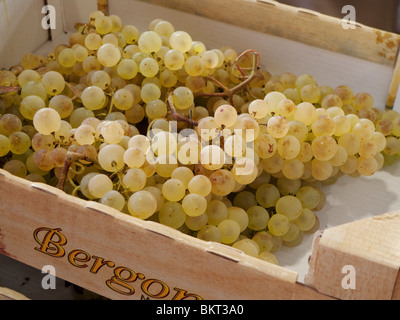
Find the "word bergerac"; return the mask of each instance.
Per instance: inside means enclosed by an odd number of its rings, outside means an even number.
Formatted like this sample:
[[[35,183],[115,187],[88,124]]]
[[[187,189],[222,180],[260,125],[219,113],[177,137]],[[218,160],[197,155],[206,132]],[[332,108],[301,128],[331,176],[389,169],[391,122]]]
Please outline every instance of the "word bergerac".
[[[118,266],[115,262],[96,255],[92,255],[85,251],[80,249],[75,249],[67,252],[66,247],[68,242],[66,236],[62,233],[60,228],[54,228],[42,227],[35,230],[33,234],[35,240],[40,246],[33,248],[37,251],[55,258],[66,258],[71,265],[79,269],[89,269],[89,273],[96,274],[102,269],[109,269],[113,271],[113,275],[105,281],[106,286],[112,290],[124,296],[133,296],[137,290],[133,285],[139,286],[138,282],[141,281],[140,288],[142,293],[151,298],[156,299],[163,299],[182,300],[186,299],[203,300],[199,295],[190,293],[186,290],[174,287],[173,290],[163,281],[146,277],[143,273],[137,273],[130,268],[123,266]]]

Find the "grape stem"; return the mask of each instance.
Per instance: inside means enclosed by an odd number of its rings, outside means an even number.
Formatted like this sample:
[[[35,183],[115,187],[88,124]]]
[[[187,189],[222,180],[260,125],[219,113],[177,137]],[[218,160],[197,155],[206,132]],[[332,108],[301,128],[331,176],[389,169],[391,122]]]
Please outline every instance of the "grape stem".
[[[171,117],[172,116],[174,120],[179,121],[185,122],[195,127],[198,126],[199,123],[196,121],[192,119],[187,118],[177,113],[173,102],[173,95],[171,91],[168,96],[167,103],[168,108],[171,113]]]
[[[95,162],[95,160],[82,154],[74,152],[68,152],[64,163],[57,186],[58,189],[63,190],[64,190],[65,185],[71,165],[75,162],[81,160],[86,161],[91,163]]]
[[[241,75],[240,79],[246,79],[236,86],[232,88],[228,88],[215,78],[211,76],[207,76],[207,79],[214,82],[218,86],[222,88],[223,92],[205,93],[198,93],[197,96],[206,97],[224,97],[228,98],[231,104],[233,105],[233,95],[252,82],[257,76],[257,72],[260,67],[261,63],[261,56],[256,50],[252,49],[246,50],[238,56],[233,66],[239,71]],[[240,60],[249,53],[253,54],[253,64],[250,75],[246,77],[244,70],[248,70],[245,68],[241,68],[239,65]]]

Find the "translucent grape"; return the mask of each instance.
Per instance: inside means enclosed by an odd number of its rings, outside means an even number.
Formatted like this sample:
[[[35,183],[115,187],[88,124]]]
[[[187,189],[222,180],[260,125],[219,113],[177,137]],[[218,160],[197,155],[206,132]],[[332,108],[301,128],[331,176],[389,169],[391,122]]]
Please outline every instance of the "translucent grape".
[[[297,197],[289,195],[288,196],[284,196],[279,199],[276,204],[275,208],[277,213],[285,216],[290,220],[288,221],[293,221],[299,217],[302,211],[302,203]]]
[[[113,190],[106,192],[103,196],[99,201],[101,203],[117,210],[120,211],[124,208],[126,201],[124,197],[118,192],[114,190]]]
[[[206,212],[207,206],[207,201],[203,196],[196,194],[192,193],[194,194],[189,194],[184,197],[182,201],[182,205],[183,209],[187,215],[193,217],[197,217],[201,215],[205,212]]]
[[[138,168],[142,167],[145,162],[145,155],[142,149],[135,147],[131,147],[133,148],[128,148],[124,154],[124,162],[131,168]]]
[[[267,127],[267,131],[272,137],[277,139],[286,136],[289,130],[289,126],[287,121],[285,117],[279,116],[272,116],[268,121]]]
[[[154,77],[158,74],[159,70],[159,66],[156,60],[152,58],[146,58],[142,60],[139,66],[139,69],[142,75],[149,78]]]
[[[68,68],[72,67],[76,63],[76,59],[74,53],[74,51],[70,48],[64,48],[59,54],[57,59],[61,66]]]
[[[89,180],[88,187],[90,194],[94,196],[94,197],[98,199],[103,197],[105,194],[113,189],[113,184],[111,180],[107,175],[103,174],[98,174],[93,177]]]
[[[125,111],[130,109],[133,107],[134,103],[134,98],[131,92],[127,89],[122,88],[116,91],[114,95],[114,104],[117,109]]]
[[[228,209],[225,203],[217,199],[215,199],[208,202],[206,211],[208,218],[208,224],[216,226],[222,221],[228,218]]]
[[[187,167],[177,167],[172,173],[171,176],[172,179],[177,179],[181,181],[184,185],[187,190],[190,182],[194,177],[193,171]],[[201,183],[203,182],[203,188],[204,186],[204,181],[201,180],[201,178],[196,182]],[[209,183],[210,185],[210,189],[208,193],[203,196],[207,196],[211,191],[211,183]],[[193,193],[197,193],[195,192],[190,192]],[[205,177],[205,178],[209,179],[206,177]]]
[[[271,184],[264,184],[257,189],[256,194],[256,199],[259,205],[265,208],[270,208],[275,206],[277,201],[280,197],[280,193],[278,189],[275,185]]]
[[[117,72],[119,76],[123,79],[128,80],[135,78],[139,70],[139,69],[135,61],[131,59],[122,59],[119,63],[117,68]]]
[[[10,148],[11,146],[10,141],[8,137],[3,135],[0,135],[0,157],[2,157],[6,155],[10,152]]]
[[[170,37],[170,44],[172,49],[175,49],[183,53],[187,52],[191,49],[193,40],[192,39],[190,35],[186,32],[182,31],[175,31]]]
[[[221,234],[222,237],[221,242],[225,244],[230,244],[236,241],[240,234],[240,226],[236,221],[229,219],[225,219],[218,224],[218,229],[220,230]]]
[[[162,42],[161,38],[156,32],[152,31],[147,31],[143,33],[139,37],[138,41],[138,45],[141,51],[148,54],[158,52],[162,46]]]
[[[117,65],[120,61],[121,57],[121,52],[118,48],[118,47],[113,44],[104,44],[98,49],[97,54],[97,58],[99,63],[105,67],[113,67]]]
[[[137,168],[130,168],[126,173],[123,178],[123,183],[124,185],[129,191],[134,192],[141,190],[145,187],[147,180],[147,176],[145,172],[141,169]]]
[[[61,118],[64,119],[68,118],[72,113],[74,109],[73,103],[71,99],[68,97],[64,95],[57,95],[51,99],[49,103],[49,107],[55,110],[59,113]]]
[[[278,236],[282,236],[286,234],[289,230],[290,226],[290,222],[288,218],[284,215],[280,214],[275,214],[270,218],[268,222],[268,226],[269,232],[273,235]]]
[[[122,147],[116,144],[105,145],[99,152],[98,157],[99,165],[106,171],[110,172],[114,172],[120,170],[124,165],[124,161],[123,156],[124,158],[125,149]]]
[[[24,118],[28,120],[33,120],[34,116],[38,110],[42,109],[46,107],[45,103],[40,97],[36,96],[28,96],[21,101],[20,107],[19,109]]]
[[[135,193],[129,198],[128,205],[128,209],[130,214],[135,217],[141,219],[147,219],[152,216],[155,212],[157,207],[157,203],[155,198],[153,194],[148,191],[141,190]]]
[[[259,248],[258,244],[253,241],[254,240],[248,239],[243,239],[234,243],[232,246],[234,248],[242,251],[247,255],[254,257],[258,257],[260,249]]]
[[[183,199],[184,195],[185,197],[186,190],[185,186],[183,182],[177,179],[168,179],[170,180],[166,181],[162,187],[162,193],[165,199],[172,202],[177,202]]]
[[[226,154],[232,157],[241,157],[246,151],[246,143],[242,136],[238,135],[235,134],[228,137],[224,142],[224,149]]]
[[[106,97],[103,90],[100,88],[96,86],[92,86],[85,88],[81,96],[82,102],[85,107],[86,108],[90,110],[98,110],[103,108],[106,102]]]
[[[65,82],[64,77],[58,72],[54,71],[50,71],[46,73],[45,73],[42,78],[42,83],[46,89],[47,93],[50,95],[57,95],[61,93],[64,90],[65,86]]]
[[[301,215],[296,219],[293,221],[299,229],[299,230],[304,231],[308,231],[314,226],[316,221],[316,217],[313,211],[312,211],[308,208],[303,208]]]
[[[27,83],[31,81],[38,82],[39,82],[41,78],[38,72],[34,70],[26,69],[27,70],[23,70],[18,76],[18,83],[20,87],[22,87]]]
[[[201,76],[205,69],[205,64],[203,60],[198,56],[191,56],[185,61],[184,68],[188,75],[193,76]]]
[[[217,226],[208,224],[209,225],[204,226],[197,234],[197,238],[198,238],[205,241],[210,241],[220,243],[222,240],[222,236],[221,232],[218,228]]]
[[[333,158],[335,155],[337,151],[338,145],[333,137],[327,136],[321,136],[314,139],[311,145],[312,150],[315,158],[321,161],[327,161]]]
[[[199,216],[194,216],[196,217],[190,216],[186,216],[186,219],[185,224],[190,230],[194,231],[198,231],[200,230],[207,225],[208,216],[204,213]]]
[[[211,176],[209,177],[212,184],[212,193],[218,196],[225,196],[231,193],[233,190],[235,186],[235,180],[233,174],[229,171],[224,169],[220,169],[211,174]]]
[[[311,126],[312,132],[316,137],[323,136],[321,135],[331,136],[335,133],[336,127],[335,121],[329,116],[327,115],[320,115],[312,124]]]
[[[49,135],[54,132],[55,132],[60,128],[61,124],[61,118],[57,111],[53,109],[49,108],[45,108],[38,111],[37,111],[33,119],[33,123],[36,130],[40,133],[44,135]]]
[[[179,228],[185,223],[187,215],[184,212],[181,204],[177,202],[166,202],[162,207],[158,214],[160,222],[164,225],[166,225],[175,229]]]
[[[159,87],[156,85],[152,83],[146,83],[142,88],[141,93],[141,97],[144,102],[147,103],[151,102],[151,101],[160,99],[161,95],[161,91]]]
[[[292,159],[296,158],[299,154],[301,149],[301,145],[299,141],[296,137],[289,135],[287,135],[279,139],[277,146],[277,150],[281,157],[285,159]]]
[[[248,225],[249,229],[256,231],[259,231],[264,229],[267,227],[269,219],[269,215],[268,211],[264,208],[260,206],[252,206],[247,210],[248,220],[249,218]]]
[[[302,122],[307,126],[312,124],[315,120],[317,116],[316,110],[314,106],[310,103],[306,102],[300,103],[302,104],[297,105],[296,110],[294,114],[294,120],[296,120]]]

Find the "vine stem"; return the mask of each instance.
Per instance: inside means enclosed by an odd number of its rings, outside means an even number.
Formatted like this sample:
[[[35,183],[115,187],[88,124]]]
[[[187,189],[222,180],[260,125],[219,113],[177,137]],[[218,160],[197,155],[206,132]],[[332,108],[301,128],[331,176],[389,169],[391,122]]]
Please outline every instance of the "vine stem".
[[[95,160],[82,154],[74,152],[68,152],[64,163],[57,186],[58,189],[63,190],[64,190],[65,184],[68,176],[69,170],[72,164],[77,161],[82,160],[92,163],[96,161]]]
[[[168,95],[167,104],[169,110],[174,120],[179,121],[185,122],[193,126],[198,126],[199,123],[196,121],[192,119],[187,118],[177,113],[173,102],[173,95],[171,91]]]

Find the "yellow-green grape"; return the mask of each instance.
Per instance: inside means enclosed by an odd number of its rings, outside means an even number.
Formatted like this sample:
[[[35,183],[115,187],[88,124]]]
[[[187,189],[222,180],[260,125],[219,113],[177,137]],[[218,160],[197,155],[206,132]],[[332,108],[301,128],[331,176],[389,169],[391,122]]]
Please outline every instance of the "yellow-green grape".
[[[99,165],[106,171],[111,172],[115,172],[123,168],[124,164],[124,159],[123,159],[125,151],[125,150],[122,146],[115,144],[105,145],[99,152],[98,157]]]
[[[156,60],[152,58],[146,58],[142,60],[139,66],[139,69],[142,75],[148,78],[154,77],[158,74],[159,70],[159,66]]]
[[[209,202],[208,202],[206,211],[208,218],[208,224],[211,225],[217,226],[220,222],[228,218],[228,209],[225,203],[220,200],[216,199],[214,199]]]
[[[286,98],[291,100],[296,105],[300,104],[302,101],[300,95],[300,94],[297,89],[293,88],[289,88],[285,90],[284,90],[283,94],[287,97]]]
[[[375,127],[371,120],[365,119],[360,119],[359,122],[354,125],[351,131],[351,132],[355,134],[361,139],[370,139],[373,133],[374,131],[375,133]]]
[[[95,141],[96,132],[94,128],[92,126],[86,125],[80,125],[75,131],[74,136],[76,140],[76,142],[80,145],[92,145]]]
[[[268,211],[264,208],[260,206],[252,206],[247,210],[248,220],[249,218],[248,225],[249,229],[256,231],[259,231],[264,229],[267,227],[269,219],[269,215]]]
[[[147,31],[143,33],[139,37],[138,41],[138,45],[141,51],[148,54],[157,52],[161,49],[162,45],[162,41],[161,37],[155,32],[153,31]]]
[[[365,176],[370,176],[374,174],[378,169],[378,165],[377,161],[374,157],[372,158],[367,159],[363,158],[359,157],[361,158],[358,158],[358,163],[357,170],[360,175]]]
[[[59,113],[61,118],[64,119],[68,118],[72,113],[74,109],[73,103],[71,99],[68,97],[64,95],[57,95],[51,99],[49,103],[49,107],[55,110]],[[21,102],[21,106],[22,108],[22,104]]]
[[[207,206],[207,201],[203,196],[196,194],[189,194],[184,197],[182,201],[182,205],[183,209],[187,215],[193,217],[197,217],[201,215],[206,212]]]
[[[53,169],[54,167],[50,159],[50,151],[45,149],[42,149],[35,153],[34,154],[34,160],[36,167],[43,171],[49,171]]]
[[[312,142],[311,146],[313,153],[314,157],[318,160],[323,161],[327,161],[333,158],[335,155],[337,151],[338,145],[336,141],[333,137],[329,136],[320,136],[316,138]]]
[[[232,206],[228,208],[228,219],[230,219],[235,221],[239,224],[240,228],[240,232],[242,232],[248,227],[249,219],[249,218],[245,210],[241,208],[233,206]]]
[[[26,133],[22,132],[15,132],[17,133],[13,133],[9,136],[10,144],[10,151],[14,154],[23,154],[28,151],[31,146],[31,140],[29,136]]]
[[[184,68],[188,75],[193,76],[198,76],[202,75],[205,69],[205,64],[203,60],[198,56],[191,56],[185,61]]]
[[[175,86],[178,80],[176,75],[174,72],[174,71],[166,69],[167,70],[162,71],[160,75],[160,81],[161,85],[167,88],[171,88]]]
[[[36,96],[28,96],[21,101],[19,109],[23,117],[28,120],[33,120],[33,118],[37,111],[41,109],[46,107],[45,103],[40,97]]]
[[[74,55],[74,56],[77,62],[82,62],[88,57],[89,53],[87,49],[82,45],[78,44],[72,47],[72,48]],[[86,41],[86,38],[85,39]]]
[[[151,146],[152,144],[152,150],[155,155],[160,156],[168,154],[168,155],[172,155],[176,153],[177,149],[177,145],[176,136],[173,134],[169,132],[165,131],[158,131],[160,132],[155,131],[157,132],[152,139]]]
[[[4,170],[12,174],[13,175],[23,178],[25,178],[27,174],[27,169],[25,164],[19,160],[10,160],[4,165],[3,170]]]
[[[357,169],[358,163],[357,157],[353,155],[349,155],[347,160],[344,164],[340,166],[340,171],[346,174],[350,174],[354,173]]]
[[[124,197],[117,191],[116,190],[113,190],[106,192],[103,196],[99,201],[101,203],[105,205],[120,211],[125,207],[126,201]]]
[[[38,111],[37,111],[33,119],[33,123],[36,130],[40,133],[44,135],[49,135],[56,131],[60,128],[61,124],[61,118],[57,111],[53,109],[49,108],[45,108]]]
[[[182,110],[187,109],[193,105],[194,103],[194,99],[193,92],[189,89],[185,87],[179,87],[174,90],[173,95],[173,100],[174,106],[178,109]]]
[[[28,53],[24,55],[21,60],[21,65],[23,69],[35,69],[40,66],[40,65],[43,61],[43,58],[38,55],[32,53]]]
[[[107,175],[103,174],[97,174],[90,179],[88,185],[88,189],[91,195],[97,199],[98,199],[102,198],[105,194],[113,189],[113,184],[111,180]]]
[[[98,49],[97,53],[97,57],[98,61],[102,66],[107,67],[113,67],[117,65],[120,61],[121,57],[121,52],[117,46],[113,44],[104,44]]]
[[[207,224],[208,218],[205,212],[199,216],[194,216],[196,217],[190,216],[186,216],[186,219],[185,224],[190,230],[194,231],[198,231],[205,227]]]
[[[261,119],[265,117],[269,114],[270,110],[269,109],[269,105],[267,101],[261,99],[258,99],[254,100],[249,104],[248,111],[250,115],[256,119]]]
[[[139,69],[135,61],[131,59],[122,59],[118,65],[117,69],[117,73],[121,78],[126,80],[130,80],[136,77],[137,74]]]
[[[314,103],[318,103],[316,102],[320,101],[321,95],[321,91],[317,84],[309,84],[304,86],[303,86],[300,92],[301,99],[305,102]]]
[[[101,47],[102,43],[102,39],[100,35],[96,33],[90,33],[86,36],[85,41],[85,45],[87,49],[94,51],[96,51]]]
[[[280,101],[277,106],[277,114],[279,115],[287,118],[293,116],[296,109],[296,105],[292,100],[288,99],[284,99]]]
[[[183,182],[177,179],[170,179],[164,183],[162,187],[162,193],[165,199],[172,202],[177,202],[181,200],[182,200],[185,195],[186,191],[185,186]]]
[[[201,229],[199,231],[197,234],[197,238],[206,241],[210,241],[220,243],[222,240],[222,236],[221,232],[218,228],[217,226],[208,224]]]
[[[289,128],[288,122],[287,122],[286,118],[285,118],[281,116],[273,116],[268,120],[267,129],[268,134],[269,134],[274,138],[279,139],[277,138],[282,138],[287,135]]]
[[[54,149],[55,143],[55,137],[54,139],[53,135],[43,135],[39,133],[37,133],[33,136],[32,141],[32,147],[34,151],[38,151],[41,149],[46,149],[50,150]]]
[[[282,168],[282,173],[284,177],[293,181],[300,179],[303,175],[305,171],[305,166],[303,162],[299,159],[296,158],[292,159],[285,159]]]
[[[331,93],[327,95],[322,99],[321,106],[322,108],[327,109],[331,107],[337,107],[342,108],[343,104],[342,100],[341,99],[338,95]]]
[[[166,53],[164,57],[164,61],[165,65],[169,70],[174,71],[181,69],[184,66],[185,62],[185,58],[184,54],[180,51],[175,49],[171,49]]]
[[[33,173],[29,174],[24,178],[27,180],[33,182],[41,183],[46,184],[46,179],[41,176],[42,175],[36,174],[31,174]]]
[[[70,117],[70,123],[72,127],[72,128],[76,128],[80,126],[80,125],[85,119],[95,117],[94,112],[83,107],[79,108],[78,108],[73,111]]]
[[[163,20],[162,20],[155,24],[153,31],[157,32],[161,37],[164,37],[169,38],[175,31],[174,27],[170,22]]]
[[[354,96],[354,94],[351,88],[345,85],[341,85],[337,87],[336,87],[333,93],[340,97],[340,98],[342,101],[343,105],[347,105],[352,104]]]
[[[113,34],[108,34],[103,36],[102,43],[104,44],[108,43],[113,44],[117,46],[119,46],[119,42],[117,36]]]
[[[40,82],[41,78],[39,73],[38,72],[34,70],[26,69],[27,70],[23,70],[18,76],[18,83],[20,87],[22,87],[27,83],[31,81],[38,82]]]
[[[74,53],[74,51],[70,48],[65,48],[59,53],[57,61],[61,64],[60,65],[66,68],[68,68],[72,67],[76,63],[76,59]]]
[[[90,81],[92,85],[98,87],[103,90],[107,89],[110,85],[111,83],[111,79],[110,75],[106,72],[102,70],[97,70],[99,71],[94,71],[91,76]]]
[[[277,201],[280,197],[280,193],[278,188],[275,185],[271,184],[264,184],[257,189],[256,194],[256,199],[259,205],[265,208],[270,208],[275,206]]]
[[[336,116],[345,116],[345,113],[342,108],[335,106],[334,107],[330,107],[327,109],[326,110],[328,116],[332,118],[334,118]]]
[[[236,123],[234,127],[242,132],[242,136],[245,140],[247,142],[252,142],[258,138],[260,133],[260,127],[258,123],[254,118],[248,116],[244,117],[238,118]]]
[[[310,103],[306,102],[304,102],[296,106],[296,110],[294,114],[294,120],[302,122],[306,125],[308,126],[312,124],[315,120],[317,116],[316,108]]]
[[[101,65],[98,60],[96,56],[88,56],[82,63],[82,67],[84,71],[84,72],[89,73],[92,71],[97,71],[101,69]]]
[[[217,226],[221,233],[222,238],[221,242],[225,244],[231,244],[237,240],[240,234],[240,227],[239,223],[231,219],[226,219],[222,221]]]
[[[258,244],[254,241],[250,239],[243,239],[236,242],[231,246],[234,248],[242,251],[246,254],[253,257],[258,257],[260,250]]]
[[[266,115],[270,114],[273,115],[277,114],[278,110],[278,106],[281,101],[287,98],[286,97],[282,92],[277,91],[273,91],[268,93],[267,94],[264,98],[264,101],[267,102],[268,106],[267,107],[268,112]]]
[[[235,187],[235,180],[233,174],[229,171],[225,169],[221,169],[212,173],[209,178],[212,184],[212,193],[217,196],[225,196],[231,193]]]
[[[127,121],[131,124],[137,124],[141,122],[144,118],[145,116],[145,112],[143,108],[140,104],[134,104],[131,108],[125,111],[125,116]]]
[[[100,88],[96,86],[92,86],[85,88],[84,91],[83,90],[81,97],[83,105],[89,110],[99,110],[103,108],[106,102],[106,97],[103,90]]]
[[[165,178],[169,178],[172,174],[172,173],[178,166],[177,160],[174,156],[170,155],[162,155],[158,157],[157,156],[156,167],[156,171],[161,177]]]
[[[101,135],[104,141],[105,142],[109,144],[118,144],[123,139],[124,135],[124,131],[120,123],[116,121],[107,121],[101,128]]]
[[[301,149],[301,145],[299,141],[296,137],[289,135],[287,135],[279,139],[277,146],[277,150],[280,155],[283,159],[292,159],[296,158],[299,154]]]
[[[128,148],[124,154],[124,161],[126,165],[130,168],[139,168],[143,166],[145,162],[145,155],[142,149],[135,147],[131,147],[133,148]]]
[[[274,245],[273,238],[273,236],[267,232],[265,231],[260,231],[256,233],[255,233],[253,237],[252,238],[253,241],[256,242],[259,247],[261,253],[262,252],[267,252],[271,251]]]
[[[133,107],[134,103],[134,98],[130,90],[126,89],[119,89],[114,95],[114,104],[117,109],[125,111],[130,109]]]
[[[218,107],[216,111],[215,110],[214,118],[217,125],[221,127],[230,127],[234,125],[236,123],[238,115],[236,110],[233,106],[229,105],[223,105],[219,107]]]
[[[150,101],[146,106],[146,114],[150,119],[154,119],[163,118],[167,115],[168,111],[168,109],[166,105],[166,103],[161,100],[157,99],[157,100]]]
[[[373,157],[378,153],[378,149],[377,146],[374,141],[370,140],[362,140],[361,143],[359,151],[359,156],[365,159],[369,159]]]
[[[257,203],[256,198],[254,193],[249,191],[242,191],[238,193],[237,193],[234,198],[233,203],[234,206],[239,207],[245,210],[247,210],[251,207],[253,206],[257,206]]]
[[[138,40],[140,35],[139,31],[136,26],[132,25],[126,25],[122,28],[121,32],[124,36],[126,40],[127,44],[133,44],[137,43]]]
[[[191,49],[193,41],[191,37],[187,32],[183,31],[175,31],[170,37],[170,44],[172,49],[175,49],[183,53],[187,52]]]
[[[187,215],[184,212],[181,204],[177,202],[166,202],[162,207],[159,212],[158,214],[160,223],[167,226],[177,229],[179,228],[185,223]]]
[[[209,141],[215,138],[219,135],[219,130],[214,118],[210,116],[209,116],[200,120],[197,128],[198,135],[202,138],[201,139],[205,141]]]
[[[54,71],[50,71],[46,73],[45,73],[42,78],[42,83],[46,89],[48,94],[51,95],[57,95],[61,93],[64,90],[65,86],[65,82],[64,77],[58,72]]]
[[[216,68],[219,64],[219,58],[218,54],[214,51],[210,50],[206,50],[201,53],[200,56],[204,63],[206,68],[208,69],[212,69]]]
[[[278,236],[282,236],[286,234],[289,230],[290,226],[290,222],[288,218],[285,215],[281,214],[274,214],[270,219],[268,223],[268,227],[269,231],[272,235]]]
[[[47,91],[43,84],[40,82],[33,81],[29,81],[22,87],[21,92],[21,98],[23,99],[29,96],[33,95],[38,96],[44,100],[44,102],[47,98]]]
[[[147,180],[147,176],[145,172],[142,169],[138,168],[130,168],[126,173],[123,178],[123,183],[124,185],[129,191],[134,192],[141,190],[145,187]]]
[[[161,95],[161,91],[159,87],[156,85],[152,83],[146,83],[142,88],[141,93],[141,97],[144,102],[147,103],[151,102],[151,101],[160,99]]]
[[[236,182],[242,185],[247,185],[251,183],[257,178],[258,174],[258,167],[252,159],[244,157],[236,160],[234,165],[232,169],[232,172],[234,176]]]
[[[137,148],[143,151],[144,154],[147,154],[148,150],[150,149],[151,143],[148,137],[147,137],[143,135],[136,135],[131,138],[128,145],[129,148]]]
[[[154,178],[147,181],[146,184],[147,185],[143,190],[151,192],[154,196],[156,198],[157,204],[156,212],[159,212],[164,205],[165,203],[165,199],[162,194],[162,190],[158,187],[160,187],[160,185],[156,185],[152,186],[149,185],[152,181],[156,182],[154,176],[149,178]],[[144,168],[141,169],[145,172]],[[147,176],[147,174],[145,171],[146,174]]]
[[[292,180],[285,177],[281,177],[277,179],[277,184],[276,184],[281,195],[285,196],[288,195],[294,195],[297,193],[301,186],[301,180],[299,179]]]
[[[300,188],[296,194],[296,197],[300,200],[303,207],[304,208],[313,209],[317,207],[319,203],[321,198],[320,191],[314,187],[310,186],[304,186]]]
[[[390,156],[394,155],[400,152],[400,142],[398,138],[391,136],[390,137],[386,137],[386,143],[385,147],[383,151],[384,154]]]
[[[343,146],[346,150],[349,156],[357,154],[361,144],[361,140],[360,137],[353,133],[347,133],[338,138],[338,145],[339,145]]]
[[[317,159],[313,159],[311,163],[311,169],[312,177],[317,180],[319,181],[323,181],[328,179],[332,174],[333,170],[333,166],[327,161],[322,161]]]
[[[242,157],[246,150],[246,143],[242,136],[238,135],[235,134],[228,137],[224,142],[224,149],[226,154],[232,157]]]
[[[275,208],[277,213],[286,216],[289,220],[290,221],[297,219],[300,215],[302,211],[302,204],[300,200],[294,196],[293,196],[287,195],[289,196],[284,196],[279,199],[276,204]]]
[[[184,185],[186,189],[188,189],[190,181],[194,178],[194,174],[192,170],[187,167],[182,166],[177,168],[172,172],[171,177],[173,179],[177,179],[181,181]],[[199,175],[200,179],[196,179],[197,183],[201,184],[203,189],[205,186],[205,184],[201,177]],[[208,195],[211,191],[211,184],[209,181],[209,192],[204,195],[204,197]],[[197,193],[195,192],[190,192],[193,193]],[[198,193],[201,195],[203,194]],[[205,178],[209,179],[206,177],[205,177]]]
[[[259,254],[258,259],[259,259],[272,264],[279,265],[278,261],[276,257],[273,253],[265,251]]]
[[[258,155],[260,159],[267,159],[273,157],[277,150],[277,143],[276,139],[272,137],[272,136],[266,133],[264,133],[259,135],[259,137],[255,140],[254,145],[254,149],[255,151]]]
[[[291,222],[289,228],[289,229],[286,234],[282,236],[282,239],[284,244],[287,242],[291,242],[297,239],[301,231],[300,230],[294,222]]]
[[[315,225],[316,221],[316,217],[313,211],[308,208],[303,208],[301,215],[296,219],[293,221],[299,229],[301,231],[308,231]]]
[[[377,147],[377,152],[381,152],[385,149],[386,145],[386,138],[382,133],[378,132],[374,132],[371,138],[371,141],[373,141]]]
[[[10,148],[11,146],[10,141],[8,137],[0,134],[0,157],[2,157],[6,155],[10,152]]]
[[[307,85],[312,84],[317,84],[316,80],[310,75],[306,74],[305,74],[298,76],[295,82],[295,86],[298,91],[301,91],[302,88]]]
[[[123,51],[123,57],[126,59],[132,59],[134,55],[140,51],[139,47],[135,44],[130,44],[125,47]]]
[[[141,219],[147,219],[151,217],[155,212],[157,207],[157,203],[155,198],[153,194],[148,191],[140,190],[132,195],[129,199],[128,204],[128,209],[130,214],[135,217]]]
[[[99,34],[104,35],[109,33],[112,31],[113,25],[112,21],[109,17],[105,16],[100,16],[95,19],[94,27],[95,25],[96,30]]]
[[[338,137],[340,137],[350,132],[351,128],[351,124],[350,119],[345,116],[338,115],[333,118],[333,122],[335,123],[335,130],[333,134]]]
[[[328,136],[332,136],[335,132],[336,128],[336,124],[335,123],[331,117],[327,115],[321,115],[311,124],[312,133],[317,137],[325,135]]]

